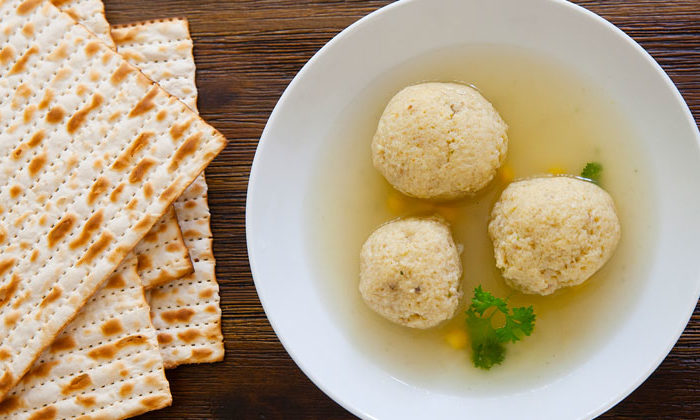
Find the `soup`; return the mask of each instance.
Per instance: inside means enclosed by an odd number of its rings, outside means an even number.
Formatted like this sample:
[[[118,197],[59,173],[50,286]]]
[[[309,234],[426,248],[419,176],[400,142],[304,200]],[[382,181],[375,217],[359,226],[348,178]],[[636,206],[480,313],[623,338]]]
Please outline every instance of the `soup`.
[[[359,94],[341,115],[319,155],[318,171],[309,186],[305,203],[310,226],[315,226],[306,240],[314,259],[310,262],[317,272],[318,288],[338,326],[367,357],[398,380],[451,393],[477,392],[496,395],[529,389],[550,382],[583,361],[612,335],[642,286],[654,236],[651,211],[654,194],[649,187],[646,156],[636,147],[635,133],[613,101],[575,71],[532,52],[506,47],[484,45],[452,48],[416,58],[383,75]],[[507,287],[496,266],[487,228],[491,208],[510,180],[550,173],[579,174],[588,161],[600,162],[603,166],[602,185],[615,200],[622,228],[622,238],[612,259],[583,285],[559,291],[550,296],[525,295]],[[394,190],[372,166],[370,143],[383,109],[391,97],[403,87],[425,81],[453,81],[474,85],[495,107],[509,126],[509,146],[506,160],[495,180],[477,195],[457,201],[437,204],[407,197]],[[371,232],[383,223],[400,217],[438,214],[450,222],[454,240],[465,248],[462,254],[464,298],[455,318],[429,330],[417,330],[395,325],[377,315],[365,305],[358,290],[360,248]],[[472,366],[469,346],[455,345],[455,338],[465,333],[465,309],[477,285],[499,297],[509,297],[512,306],[533,306],[538,319],[533,334],[517,344],[507,346],[506,361],[486,372]]]

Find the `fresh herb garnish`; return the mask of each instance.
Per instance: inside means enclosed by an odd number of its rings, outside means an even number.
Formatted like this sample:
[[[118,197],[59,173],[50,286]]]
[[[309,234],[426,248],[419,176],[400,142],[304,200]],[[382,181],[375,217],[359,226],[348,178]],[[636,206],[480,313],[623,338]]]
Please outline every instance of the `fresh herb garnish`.
[[[581,173],[581,177],[589,180],[596,184],[600,184],[601,174],[603,167],[600,163],[596,162],[588,162],[584,168]]]
[[[467,317],[467,329],[471,339],[472,353],[472,361],[474,366],[487,370],[504,360],[506,351],[505,343],[518,341],[532,333],[536,317],[532,306],[528,307],[519,307],[509,310],[507,300],[495,297],[478,286],[474,291],[474,296],[466,313]],[[502,327],[494,328],[492,318],[497,313],[502,313],[505,317],[505,322]]]

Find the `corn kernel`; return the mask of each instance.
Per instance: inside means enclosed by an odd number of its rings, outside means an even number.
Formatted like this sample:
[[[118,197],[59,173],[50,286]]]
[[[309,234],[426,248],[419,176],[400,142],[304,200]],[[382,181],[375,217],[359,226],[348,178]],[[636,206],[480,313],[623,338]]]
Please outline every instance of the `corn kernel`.
[[[461,329],[456,329],[451,331],[445,335],[445,339],[448,344],[451,347],[458,350],[466,347],[468,339],[465,331]]]
[[[514,172],[511,166],[509,165],[503,165],[500,170],[499,174],[501,179],[503,183],[509,183],[513,181],[514,179]]]
[[[546,171],[550,174],[555,175],[563,175],[568,173],[568,172],[565,168],[558,166],[552,166]]]

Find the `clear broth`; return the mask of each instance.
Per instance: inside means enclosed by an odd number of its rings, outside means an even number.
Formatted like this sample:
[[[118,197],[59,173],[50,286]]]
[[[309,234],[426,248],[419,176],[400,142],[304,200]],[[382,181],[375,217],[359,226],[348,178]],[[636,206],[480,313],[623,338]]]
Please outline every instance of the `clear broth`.
[[[549,383],[582,362],[613,333],[643,285],[653,235],[651,205],[654,196],[647,181],[647,157],[636,147],[634,130],[612,100],[571,69],[532,52],[501,46],[469,46],[452,48],[411,60],[379,78],[356,97],[336,123],[320,155],[319,169],[305,196],[310,226],[316,226],[307,238],[319,282],[318,287],[332,315],[352,343],[379,367],[401,381],[450,393],[476,392],[495,395],[521,391]],[[543,174],[555,168],[577,175],[588,161],[600,161],[604,167],[602,185],[614,197],[622,227],[622,238],[617,251],[605,267],[583,285],[545,297],[520,294],[506,286],[494,262],[492,246],[487,233],[490,210],[506,184],[501,172],[485,191],[460,201],[440,205],[408,198],[395,191],[371,165],[370,142],[385,103],[402,87],[424,81],[457,81],[475,86],[491,101],[509,125],[509,148],[506,163],[517,179]],[[372,312],[363,302],[358,290],[360,247],[372,231],[389,220],[410,215],[428,215],[438,213],[450,221],[455,241],[465,246],[462,257],[464,269],[462,305],[454,318],[430,330],[415,330],[395,325]],[[513,305],[533,305],[538,318],[533,335],[508,348],[505,363],[485,372],[471,365],[469,348],[455,349],[444,339],[448,333],[464,326],[464,307],[478,284],[500,297],[509,296]]]

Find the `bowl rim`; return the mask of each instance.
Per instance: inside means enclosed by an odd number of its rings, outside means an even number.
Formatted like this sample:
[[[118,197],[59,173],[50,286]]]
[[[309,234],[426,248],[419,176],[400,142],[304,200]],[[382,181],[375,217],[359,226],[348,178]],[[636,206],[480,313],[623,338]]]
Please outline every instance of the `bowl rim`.
[[[319,379],[302,359],[288,344],[288,340],[280,331],[276,320],[269,316],[269,299],[260,284],[260,277],[253,248],[250,239],[253,235],[251,221],[255,200],[254,194],[261,169],[261,157],[270,143],[267,139],[270,129],[287,101],[290,93],[319,58],[336,44],[354,32],[359,30],[370,21],[390,13],[411,3],[432,0],[397,0],[360,18],[335,35],[304,64],[284,90],[269,117],[258,143],[250,171],[245,207],[246,241],[249,264],[257,293],[267,318],[277,337],[290,357],[301,370],[322,392],[349,412],[361,418],[375,418],[354,405],[351,401],[335,392]],[[690,126],[695,127],[695,142],[700,147],[700,132],[690,109],[682,95],[670,77],[648,51],[622,30],[604,18],[580,5],[564,0],[541,0],[549,3],[567,7],[585,18],[594,20],[597,24],[602,25],[627,44],[635,49],[663,80],[666,87],[684,111],[685,117]],[[586,417],[593,418],[603,414],[623,400],[635,390],[655,371],[668,355],[684,331],[696,307],[689,306],[682,325],[678,327],[664,353],[645,371],[641,371],[628,388],[621,390],[599,406],[596,410],[586,413]],[[694,295],[696,302],[700,297],[700,283],[698,281]]]

